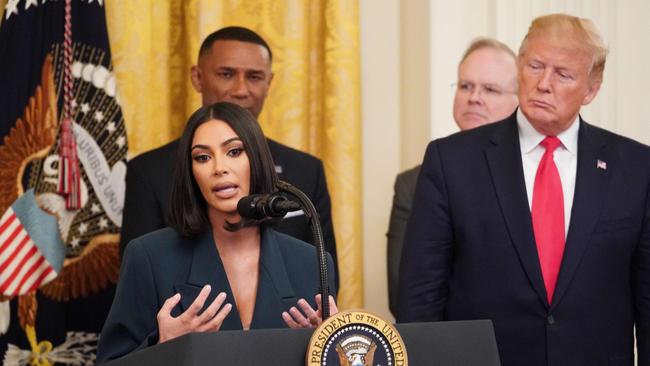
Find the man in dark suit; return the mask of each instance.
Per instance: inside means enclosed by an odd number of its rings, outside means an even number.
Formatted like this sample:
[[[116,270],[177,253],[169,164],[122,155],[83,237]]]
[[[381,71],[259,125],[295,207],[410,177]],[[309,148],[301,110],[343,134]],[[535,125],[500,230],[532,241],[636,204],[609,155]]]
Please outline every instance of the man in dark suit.
[[[488,318],[493,321],[502,365],[634,365],[634,326],[636,326],[638,365],[650,365],[650,149],[644,145],[588,124],[579,117],[580,106],[589,104],[596,96],[602,82],[607,50],[592,21],[556,13],[534,20],[520,48],[518,60],[519,110],[503,121],[434,141],[428,146],[417,187],[401,265],[398,321],[405,322]]]
[[[256,119],[260,114],[273,77],[271,67],[272,53],[267,43],[256,32],[240,27],[225,27],[211,34],[204,40],[199,52],[198,64],[191,68],[191,83],[202,96],[202,104],[207,105],[222,101],[232,102],[248,109]],[[120,255],[132,239],[155,230],[168,226],[169,201],[171,193],[171,180],[178,139],[168,144],[138,156],[129,162],[126,180],[126,190],[120,246]],[[322,162],[317,158],[274,141],[267,139],[279,178],[288,182],[304,192],[313,202],[318,212],[323,231],[325,249],[332,255],[337,273],[336,247],[331,216],[331,205]],[[313,242],[306,215],[286,216],[274,229],[307,242]]]
[[[458,78],[453,107],[454,120],[462,131],[501,120],[513,113],[518,103],[516,95],[517,83],[516,55],[508,46],[494,39],[486,38],[478,38],[471,43],[463,55],[458,66]],[[408,219],[410,214],[417,181],[421,166],[419,165],[397,175],[394,187],[394,194],[387,236],[387,256],[389,303],[391,312],[396,316],[397,311],[398,278],[399,266]]]

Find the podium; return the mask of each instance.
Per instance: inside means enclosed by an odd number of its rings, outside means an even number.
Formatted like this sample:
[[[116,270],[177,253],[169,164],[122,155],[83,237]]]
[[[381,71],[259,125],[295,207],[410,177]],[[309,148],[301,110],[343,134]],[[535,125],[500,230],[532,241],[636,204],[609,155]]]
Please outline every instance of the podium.
[[[229,331],[189,334],[170,341],[141,350],[105,364],[110,366],[171,365],[191,366],[214,365],[272,365],[301,366],[305,365],[306,352],[313,329],[271,329],[269,330]],[[498,352],[492,322],[488,320],[474,320],[472,321],[459,321],[398,324],[396,326],[406,346],[409,365],[464,366],[500,366]]]

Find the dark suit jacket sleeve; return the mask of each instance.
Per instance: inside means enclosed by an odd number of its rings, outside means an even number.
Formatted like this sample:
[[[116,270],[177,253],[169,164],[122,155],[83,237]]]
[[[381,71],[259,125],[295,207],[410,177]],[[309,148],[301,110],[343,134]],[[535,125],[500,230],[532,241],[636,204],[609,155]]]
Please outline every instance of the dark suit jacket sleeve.
[[[406,230],[407,223],[409,218],[419,169],[414,169],[402,173],[397,176],[394,186],[394,194],[387,236],[387,255],[388,283],[389,301],[390,309],[395,317],[397,313],[398,277],[399,267]]]
[[[102,363],[112,359],[118,358],[137,350],[156,344],[158,340],[157,322],[156,317],[160,306],[156,302],[155,284],[149,259],[143,246],[139,245],[137,240],[130,244],[126,251],[114,300],[108,317],[104,325],[101,335],[97,353],[97,363]]]
[[[638,247],[633,268],[634,274],[636,309],[636,328],[638,361],[638,365],[645,366],[650,365],[650,187],[648,187],[648,195],[646,198],[646,208],[643,227],[643,231],[641,235],[641,240]]]
[[[126,178],[125,200],[124,205],[120,241],[120,256],[123,256],[126,245],[132,240],[142,235],[164,227],[163,210],[160,206],[155,196],[155,191],[148,176],[148,171],[137,158],[129,163]],[[162,177],[153,177],[159,179]]]
[[[398,313],[397,320],[400,322],[435,321],[443,319],[447,300],[448,286],[452,256],[452,244],[453,236],[448,203],[447,190],[445,183],[438,142],[434,141],[429,144],[418,180],[411,217],[409,221],[400,266],[399,280]]]
[[[331,214],[331,201],[327,186],[323,163],[318,159],[318,165],[314,197],[315,199],[313,203],[318,213],[322,228],[325,250],[332,255],[335,273],[339,274],[338,267],[336,245]],[[335,283],[339,283],[337,278]]]

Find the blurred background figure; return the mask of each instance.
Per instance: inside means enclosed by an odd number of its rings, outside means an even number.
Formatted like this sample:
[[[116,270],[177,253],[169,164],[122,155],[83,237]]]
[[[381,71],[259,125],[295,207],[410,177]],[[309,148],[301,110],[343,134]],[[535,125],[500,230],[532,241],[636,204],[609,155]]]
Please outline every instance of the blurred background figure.
[[[516,57],[513,51],[506,45],[496,40],[488,38],[478,38],[471,43],[465,52],[458,66],[458,80],[455,85],[456,89],[453,108],[454,121],[462,131],[501,120],[512,114],[517,106],[517,80]],[[388,240],[387,252],[388,282],[390,309],[395,317],[397,313],[398,273],[406,227],[410,214],[418,176],[420,171],[420,165],[399,174],[395,180],[393,202],[387,236]]]

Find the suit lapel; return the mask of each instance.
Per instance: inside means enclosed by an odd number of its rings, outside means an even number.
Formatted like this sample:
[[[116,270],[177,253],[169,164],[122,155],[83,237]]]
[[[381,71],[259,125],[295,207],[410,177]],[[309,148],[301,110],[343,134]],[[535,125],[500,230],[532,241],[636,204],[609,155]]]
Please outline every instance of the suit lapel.
[[[561,267],[552,304],[552,309],[557,305],[566,291],[583,255],[602,210],[603,204],[611,169],[615,169],[615,155],[605,147],[605,141],[604,136],[591,126],[580,120],[580,126],[578,138],[578,155],[574,201],[572,207],[570,223]],[[598,160],[606,163],[605,169],[597,167]]]
[[[226,302],[234,305],[231,311],[225,319],[222,325],[222,329],[232,330],[237,329],[242,329],[242,325],[240,319],[233,294],[228,281],[223,264],[218,254],[211,230],[208,229],[196,239],[196,241],[187,245],[194,245],[193,255],[188,277],[187,282],[179,284],[175,286],[177,292],[181,293],[181,305],[183,311],[187,310],[201,290],[204,285],[210,284],[212,289],[210,294],[205,304],[204,308],[208,306],[221,291],[226,292],[227,295]]]
[[[516,118],[516,113],[496,127],[492,140],[494,146],[485,150],[492,180],[511,239],[526,274],[531,284],[544,306],[548,307],[537,251],[534,239],[531,216],[527,198]]]
[[[288,274],[286,270],[285,259],[281,253],[276,233],[267,228],[262,230],[258,289],[256,299],[254,315],[251,324],[251,328],[256,328],[283,327],[284,323],[281,317],[281,313],[296,304],[297,299]]]

